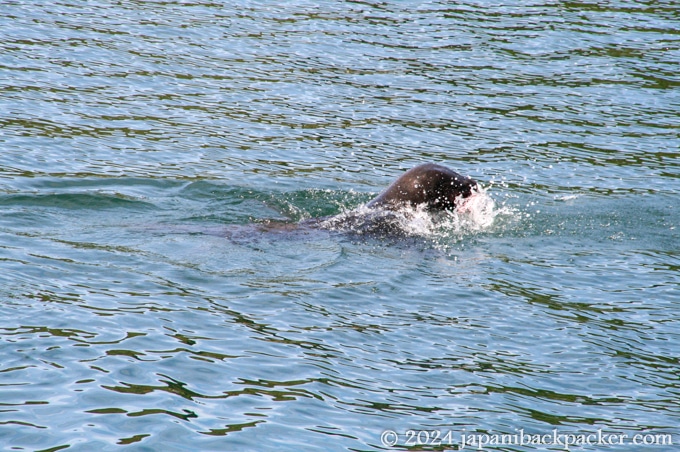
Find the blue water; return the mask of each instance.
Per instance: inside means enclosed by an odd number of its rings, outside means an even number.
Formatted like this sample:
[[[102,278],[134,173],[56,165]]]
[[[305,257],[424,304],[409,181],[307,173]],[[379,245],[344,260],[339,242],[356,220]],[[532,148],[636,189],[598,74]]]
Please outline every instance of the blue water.
[[[680,10],[675,2],[335,2],[97,2],[5,2],[0,5],[0,440],[1,450],[296,450],[564,450],[570,434],[570,450],[668,451],[680,445],[680,212]],[[437,162],[478,180],[486,191],[471,211],[434,226],[422,215],[411,221],[406,237],[295,227],[297,221],[347,212],[367,202],[407,169],[425,162]]]

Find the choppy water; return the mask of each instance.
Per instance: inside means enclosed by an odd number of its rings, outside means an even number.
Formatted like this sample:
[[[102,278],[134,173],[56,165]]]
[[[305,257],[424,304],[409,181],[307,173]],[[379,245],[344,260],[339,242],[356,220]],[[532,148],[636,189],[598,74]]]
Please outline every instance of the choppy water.
[[[670,450],[680,444],[680,276],[680,136],[680,10],[676,2],[333,2],[42,2],[0,2],[0,443],[5,450],[304,450],[459,449],[483,434],[623,434],[623,443],[572,445],[571,450]],[[440,162],[485,184],[488,202],[436,231],[415,221],[411,238],[387,238],[329,231],[267,228],[267,220],[297,220],[345,212],[367,201],[407,168],[429,161]],[[493,450],[564,450],[564,444],[528,445],[514,441]],[[634,446],[634,435],[671,441],[673,445]]]

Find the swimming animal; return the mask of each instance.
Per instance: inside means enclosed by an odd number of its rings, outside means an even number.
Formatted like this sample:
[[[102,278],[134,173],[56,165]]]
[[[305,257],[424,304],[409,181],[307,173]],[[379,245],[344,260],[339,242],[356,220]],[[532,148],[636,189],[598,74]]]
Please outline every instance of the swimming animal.
[[[453,211],[461,206],[465,200],[478,190],[478,183],[473,179],[459,174],[444,166],[426,162],[407,171],[399,177],[379,195],[365,205],[354,210],[329,217],[316,218],[300,221],[300,225],[365,234],[394,235],[404,235],[403,219],[409,217],[410,213],[421,206],[429,212]]]

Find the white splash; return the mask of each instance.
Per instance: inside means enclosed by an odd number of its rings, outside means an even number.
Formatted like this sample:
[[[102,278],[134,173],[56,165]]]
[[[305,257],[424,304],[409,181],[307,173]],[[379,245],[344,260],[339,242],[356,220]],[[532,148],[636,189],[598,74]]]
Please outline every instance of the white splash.
[[[326,229],[347,231],[361,234],[398,235],[415,236],[434,239],[456,239],[471,234],[489,231],[493,229],[498,216],[504,214],[512,214],[511,210],[505,207],[498,208],[494,200],[487,194],[485,189],[480,189],[471,196],[463,201],[454,212],[449,211],[433,213],[427,210],[424,205],[415,208],[406,207],[396,210],[369,208],[364,205],[325,220],[320,224]]]
[[[566,195],[556,196],[553,198],[558,201],[570,201],[578,198],[582,195],[578,194],[570,194]]]
[[[454,212],[450,212],[449,216],[459,228],[471,231],[478,232],[488,229],[493,225],[496,218],[503,209],[497,209],[495,201],[487,194],[485,189],[480,189],[463,201],[463,202]]]

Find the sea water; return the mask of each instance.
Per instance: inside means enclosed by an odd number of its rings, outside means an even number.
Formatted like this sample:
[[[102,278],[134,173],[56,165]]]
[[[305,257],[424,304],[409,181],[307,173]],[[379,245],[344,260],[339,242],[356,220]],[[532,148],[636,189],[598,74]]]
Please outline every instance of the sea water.
[[[546,450],[672,450],[680,443],[679,322],[680,65],[679,10],[674,2],[311,2],[57,2],[21,1],[0,4],[0,443],[3,450]],[[440,163],[477,180],[486,188],[459,211],[435,218],[423,211],[404,219],[402,236],[296,226],[299,221],[358,210],[407,169],[425,162]]]

